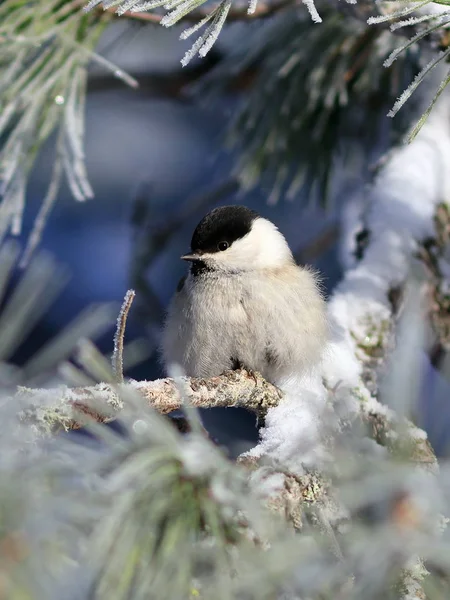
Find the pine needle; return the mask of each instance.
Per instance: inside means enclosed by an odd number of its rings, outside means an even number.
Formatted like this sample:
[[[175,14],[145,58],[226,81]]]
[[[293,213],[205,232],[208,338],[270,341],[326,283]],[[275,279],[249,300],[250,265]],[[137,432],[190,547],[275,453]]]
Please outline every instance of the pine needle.
[[[413,45],[434,31],[450,23],[450,19],[449,17],[432,26],[427,28],[423,31],[419,32],[411,38],[404,44],[394,50],[384,62],[383,64],[386,68],[390,67],[397,58],[405,51]]]
[[[420,118],[418,122],[413,129],[409,134],[406,141],[410,143],[412,142],[419,132],[430,114],[435,104],[448,85],[450,84],[450,73],[444,78],[431,102]]]
[[[443,52],[439,52],[437,56],[432,59],[420,72],[413,81],[397,100],[390,111],[389,111],[387,116],[394,117],[395,115],[410,97],[417,88],[424,80],[428,73],[438,65],[442,61],[446,59],[450,54],[450,48]]]
[[[432,0],[423,0],[419,1],[415,0],[410,7],[408,6],[398,11],[393,12],[389,12],[388,14],[370,17],[367,21],[369,25],[382,23],[385,22],[408,15],[422,7],[426,5],[431,3]]]

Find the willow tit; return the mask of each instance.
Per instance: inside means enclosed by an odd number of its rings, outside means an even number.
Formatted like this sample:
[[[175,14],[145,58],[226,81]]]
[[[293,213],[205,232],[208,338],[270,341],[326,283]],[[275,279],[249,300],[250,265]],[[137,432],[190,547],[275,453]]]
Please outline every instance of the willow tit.
[[[166,365],[179,364],[189,376],[207,377],[217,375],[229,369],[243,368],[260,372],[267,380],[276,384],[294,375],[303,374],[319,361],[327,336],[325,307],[316,276],[308,269],[297,266],[287,242],[274,224],[246,207],[233,205],[216,208],[204,217],[195,229],[191,243],[191,252],[181,257],[191,263],[189,274],[181,280],[169,308],[162,341],[163,358]]]

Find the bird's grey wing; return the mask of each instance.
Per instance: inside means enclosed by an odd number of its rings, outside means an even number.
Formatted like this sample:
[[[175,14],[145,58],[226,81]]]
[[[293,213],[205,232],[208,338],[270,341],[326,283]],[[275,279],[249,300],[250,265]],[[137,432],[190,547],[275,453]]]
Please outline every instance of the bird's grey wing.
[[[277,372],[306,369],[318,361],[326,340],[327,332],[325,305],[314,276],[311,272],[296,267],[275,276],[273,280],[267,279],[264,283],[263,290],[264,306],[260,307],[267,313],[259,316],[265,324],[265,359],[269,372]]]
[[[177,290],[170,303],[167,312],[162,338],[161,346],[163,361],[166,368],[171,364],[176,363],[184,368],[184,355],[185,345],[184,341],[188,333],[187,329],[190,323],[186,317],[186,311],[189,301],[185,284],[186,276],[184,276],[179,282],[177,286]]]

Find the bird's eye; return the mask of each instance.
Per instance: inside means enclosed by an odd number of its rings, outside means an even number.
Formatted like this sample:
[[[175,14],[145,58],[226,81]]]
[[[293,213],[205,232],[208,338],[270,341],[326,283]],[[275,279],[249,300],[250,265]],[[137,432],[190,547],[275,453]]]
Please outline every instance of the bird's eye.
[[[219,251],[225,251],[229,246],[228,242],[224,241],[220,242],[219,242],[217,247]]]

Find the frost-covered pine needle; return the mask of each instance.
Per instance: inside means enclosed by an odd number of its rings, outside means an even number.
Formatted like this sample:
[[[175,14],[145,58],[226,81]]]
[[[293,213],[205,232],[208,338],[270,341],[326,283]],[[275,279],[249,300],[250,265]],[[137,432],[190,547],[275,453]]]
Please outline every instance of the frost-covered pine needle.
[[[390,25],[391,31],[395,31],[403,27],[414,25],[418,25],[429,21],[433,22],[423,30],[419,30],[415,35],[393,51],[383,63],[384,67],[390,68],[397,59],[410,48],[432,33],[439,30],[445,31],[450,24],[449,10],[436,10],[436,12],[414,16],[407,19],[403,19]],[[413,81],[397,100],[392,108],[388,113],[388,117],[394,117],[428,74],[437,64],[448,57],[448,51],[440,52],[418,73]],[[370,17],[367,22],[371,24],[381,23],[403,17],[421,8],[430,2],[428,0],[416,2],[398,11],[393,12],[387,11],[387,13],[376,17]],[[413,139],[422,126],[443,89],[441,84],[438,91],[438,94],[431,103],[429,107],[421,117],[413,131],[407,138],[410,142]],[[439,4],[448,5],[448,2],[445,0]]]
[[[314,23],[321,23],[322,19],[319,14],[315,5],[314,0],[302,0],[303,3],[307,8]]]
[[[166,0],[164,3],[164,9],[169,11],[178,7],[185,4],[185,0]]]
[[[181,62],[183,67],[187,66],[189,63],[195,56],[201,47],[205,40],[208,35],[212,32],[214,27],[214,22],[206,30],[194,43],[191,47],[185,54]]]
[[[185,0],[178,4],[177,8],[166,14],[161,20],[161,25],[168,27],[172,26],[176,23],[182,18],[189,13],[194,9],[203,4],[203,0]]]
[[[415,78],[413,81],[397,100],[391,110],[389,111],[387,116],[392,117],[396,114],[426,77],[426,75],[442,61],[446,59],[450,54],[450,48],[445,51],[441,52],[428,63]]]
[[[138,4],[139,0],[127,0],[126,2],[122,2],[118,8],[117,8],[116,12],[118,15],[122,15],[126,12],[132,9]]]
[[[84,199],[92,198],[94,194],[87,177],[85,162],[84,141],[84,117],[85,119],[84,104],[86,89],[87,73],[85,69],[78,69],[74,74],[66,101],[66,108],[64,118],[64,139],[67,148],[67,152],[72,154],[73,171],[73,175],[77,182],[81,193]]]
[[[84,155],[84,113],[86,89],[87,67],[91,59],[110,70],[128,85],[136,87],[137,81],[125,72],[94,52],[98,39],[112,16],[95,12],[86,14],[77,3],[62,3],[58,0],[48,0],[44,6],[35,0],[19,7],[14,0],[8,0],[0,4],[0,133],[3,137],[0,152],[0,187],[2,198],[0,210],[0,241],[9,233],[20,234],[26,202],[27,183],[39,150],[55,129],[60,132],[52,178],[38,214],[27,248],[23,264],[27,262],[38,243],[47,217],[56,199],[63,170],[73,194],[79,201],[94,196],[88,180]]]
[[[146,2],[139,4],[133,6],[130,10],[132,12],[141,12],[162,6],[165,4],[165,0],[151,0],[153,1]]]
[[[114,76],[121,80],[130,87],[135,88],[139,87],[139,82],[125,71],[104,57],[95,52],[94,50],[85,48],[84,46],[71,39],[66,36],[63,36],[63,40],[68,44],[77,48],[81,54],[86,55],[89,60],[91,60],[114,74]]]
[[[405,16],[413,12],[426,5],[431,3],[432,0],[425,0],[417,1],[417,0],[408,6],[400,10],[392,12],[382,15],[369,17],[367,21],[368,25],[382,23],[391,20]]]
[[[127,319],[130,308],[135,296],[135,290],[129,289],[126,294],[117,319],[116,330],[114,338],[114,349],[112,359],[112,365],[114,374],[118,383],[123,383],[123,357],[124,339]]]
[[[252,14],[255,12],[257,5],[258,0],[249,0],[248,8],[247,12],[248,14]]]
[[[427,119],[436,103],[439,98],[450,83],[450,74],[448,74],[446,78],[444,78],[439,87],[434,97],[425,111],[420,118],[418,122],[409,134],[406,141],[412,142],[417,135]]]
[[[420,16],[413,16],[406,20],[401,20],[390,25],[390,30],[395,31],[401,28],[409,26],[417,25],[430,20],[437,20],[441,21],[449,15],[450,11],[446,11],[443,13],[433,13]]]
[[[213,28],[206,38],[198,53],[201,57],[205,57],[216,41],[225,22],[227,16],[232,4],[232,0],[226,0],[221,3],[214,18],[213,24]]]
[[[383,64],[386,68],[390,67],[395,60],[406,50],[414,44],[422,39],[434,31],[450,23],[450,18],[448,17],[444,20],[424,30],[419,32],[411,38],[405,43],[393,51],[389,56],[384,62]]]
[[[87,5],[84,6],[83,10],[84,12],[88,12],[102,3],[102,0],[90,0]]]
[[[186,52],[181,62],[184,68],[192,60],[197,53],[203,57],[205,56],[217,39],[231,6],[231,0],[223,0],[217,8],[214,15],[213,21],[201,36],[195,41],[190,50]]]
[[[183,31],[180,35],[180,39],[186,39],[190,37],[191,35],[197,31],[213,18],[216,13],[217,8],[216,10],[211,11],[211,13],[206,16],[200,21],[196,24],[189,28]]]

